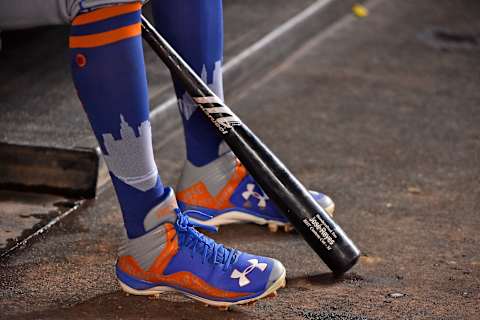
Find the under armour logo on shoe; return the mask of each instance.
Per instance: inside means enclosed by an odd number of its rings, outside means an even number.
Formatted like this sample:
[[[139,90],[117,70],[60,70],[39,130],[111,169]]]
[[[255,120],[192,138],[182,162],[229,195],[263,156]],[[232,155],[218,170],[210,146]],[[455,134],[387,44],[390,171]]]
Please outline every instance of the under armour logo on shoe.
[[[239,286],[242,287],[247,285],[251,282],[250,281],[247,277],[247,275],[253,271],[256,268],[262,271],[263,272],[265,271],[268,265],[265,263],[259,263],[257,259],[251,259],[247,261],[251,264],[251,265],[246,268],[243,272],[241,272],[236,269],[234,269],[231,275],[232,280],[233,279],[239,279]]]
[[[261,208],[265,208],[266,206],[266,202],[269,198],[267,195],[263,194],[263,195],[255,191],[254,192],[255,186],[256,185],[252,183],[248,183],[246,187],[246,191],[242,192],[242,197],[246,200],[247,200],[252,196],[258,200],[258,207]]]

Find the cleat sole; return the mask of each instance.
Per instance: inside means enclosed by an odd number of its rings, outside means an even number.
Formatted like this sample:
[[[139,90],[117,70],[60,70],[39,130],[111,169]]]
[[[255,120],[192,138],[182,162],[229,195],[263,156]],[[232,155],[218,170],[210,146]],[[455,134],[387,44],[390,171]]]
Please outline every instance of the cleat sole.
[[[229,309],[229,307],[235,305],[239,305],[252,304],[261,299],[269,297],[275,297],[279,288],[285,287],[286,281],[286,272],[284,272],[265,292],[258,296],[248,299],[235,302],[218,301],[214,300],[207,299],[187,292],[182,291],[178,289],[165,286],[160,286],[144,290],[138,290],[130,287],[126,284],[119,280],[118,281],[122,290],[128,294],[137,295],[149,296],[153,296],[153,299],[158,299],[162,293],[170,292],[175,293],[181,293],[190,298],[197,301],[202,302],[206,306],[213,306],[225,311]]]

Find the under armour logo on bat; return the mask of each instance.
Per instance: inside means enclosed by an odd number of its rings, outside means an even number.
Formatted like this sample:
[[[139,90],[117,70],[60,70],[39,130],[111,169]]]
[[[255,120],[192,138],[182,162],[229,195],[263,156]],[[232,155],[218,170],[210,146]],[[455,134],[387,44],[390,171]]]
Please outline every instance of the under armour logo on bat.
[[[248,183],[246,187],[246,191],[242,192],[242,197],[246,200],[247,200],[252,196],[258,200],[259,200],[258,205],[259,208],[265,208],[266,206],[266,202],[269,198],[267,195],[263,194],[263,195],[255,191],[254,192],[255,186],[256,185],[252,183]]]
[[[257,259],[251,259],[247,261],[251,264],[251,265],[246,268],[243,272],[241,272],[236,269],[234,269],[231,275],[232,280],[233,279],[239,279],[239,286],[242,287],[247,285],[251,282],[250,281],[247,277],[247,275],[253,271],[256,268],[262,271],[263,272],[265,271],[268,265],[265,263],[259,263]]]

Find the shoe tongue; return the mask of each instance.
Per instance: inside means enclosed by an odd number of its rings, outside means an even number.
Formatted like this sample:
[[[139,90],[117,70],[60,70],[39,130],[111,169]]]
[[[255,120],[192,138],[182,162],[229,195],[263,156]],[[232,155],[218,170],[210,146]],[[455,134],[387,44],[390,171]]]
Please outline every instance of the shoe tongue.
[[[151,209],[144,219],[144,228],[147,233],[149,231],[161,224],[168,223],[174,224],[176,222],[177,216],[174,209],[178,209],[178,205],[172,188],[166,188],[163,196],[163,200],[157,205]]]

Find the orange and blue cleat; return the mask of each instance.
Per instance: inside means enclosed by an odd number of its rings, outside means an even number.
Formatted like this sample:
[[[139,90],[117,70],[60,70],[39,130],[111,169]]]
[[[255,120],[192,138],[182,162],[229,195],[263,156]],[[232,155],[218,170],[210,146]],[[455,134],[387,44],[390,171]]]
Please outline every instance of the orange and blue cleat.
[[[190,211],[190,218],[203,224],[217,226],[238,223],[255,223],[261,225],[267,225],[272,232],[276,232],[281,226],[287,231],[294,229],[288,220],[264,192],[231,151],[203,167],[196,167],[187,161],[177,188],[177,197],[180,209],[184,211]],[[309,191],[326,212],[332,215],[335,207],[334,202],[327,195],[313,191]],[[203,218],[197,211],[212,217],[208,219]]]
[[[130,239],[121,247],[116,267],[116,274],[121,287],[125,292],[136,295],[158,295],[168,292],[178,292],[208,305],[226,308],[232,305],[251,303],[262,298],[276,295],[278,289],[285,286],[286,271],[283,265],[275,259],[245,253],[232,248],[228,248],[197,231],[196,226],[215,232],[215,227],[202,225],[191,220],[186,213],[182,213],[179,209],[172,189],[167,187],[165,200],[149,212],[144,221],[144,226],[147,233],[137,238]]]

